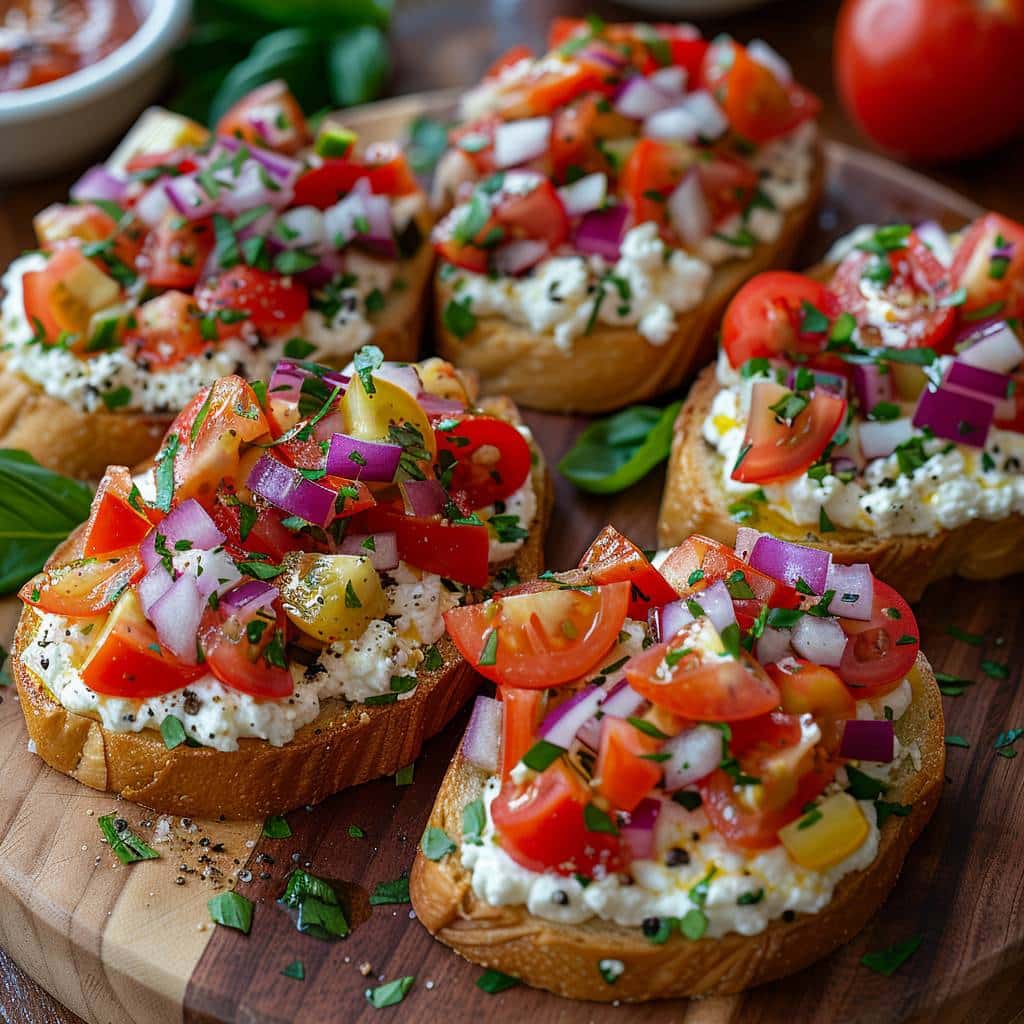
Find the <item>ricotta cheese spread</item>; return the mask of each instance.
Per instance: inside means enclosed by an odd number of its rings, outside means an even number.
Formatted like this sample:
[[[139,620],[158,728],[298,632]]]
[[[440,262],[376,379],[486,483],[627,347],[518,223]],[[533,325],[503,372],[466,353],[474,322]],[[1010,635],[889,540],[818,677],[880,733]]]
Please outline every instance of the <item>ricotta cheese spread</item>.
[[[761,177],[759,200],[745,212],[728,219],[692,253],[665,245],[654,222],[639,224],[624,235],[619,259],[614,264],[598,256],[585,256],[569,251],[541,262],[523,277],[492,277],[457,269],[449,279],[454,295],[478,317],[499,316],[549,338],[562,351],[571,351],[573,340],[590,332],[596,323],[613,327],[632,326],[652,345],[667,345],[678,327],[677,316],[695,308],[706,294],[716,264],[751,256],[751,242],[772,243],[781,235],[785,213],[807,200],[816,157],[816,127],[808,121],[788,135],[763,146],[750,160]]]
[[[257,698],[225,686],[209,673],[184,688],[144,700],[99,695],[84,684],[78,667],[95,623],[75,622],[58,615],[40,614],[40,625],[24,654],[24,661],[68,711],[95,717],[108,729],[125,733],[159,728],[165,717],[174,716],[182,722],[187,735],[203,745],[222,751],[237,750],[239,738],[253,737],[280,747],[292,740],[299,729],[319,716],[322,701],[337,698],[359,703],[394,691],[392,678],[413,676],[425,657],[423,648],[437,641],[444,632],[443,613],[458,603],[458,594],[449,591],[439,577],[401,563],[386,582],[387,618],[371,621],[358,639],[329,645],[311,665],[290,664],[295,686],[291,697],[277,700]],[[416,691],[397,692],[397,700],[407,699]]]
[[[689,893],[700,882],[708,894],[701,907],[708,921],[706,935],[716,938],[733,931],[746,936],[757,934],[786,912],[816,913],[828,904],[841,878],[869,866],[877,855],[880,835],[874,803],[858,801],[870,829],[862,844],[846,858],[823,872],[803,868],[790,858],[782,844],[766,851],[746,852],[730,848],[712,826],[701,808],[690,811],[671,801],[664,801],[655,829],[654,859],[632,861],[628,876],[606,874],[582,886],[577,878],[525,869],[505,853],[498,844],[489,808],[500,789],[500,779],[495,776],[486,781],[483,799],[488,819],[478,843],[466,840],[461,847],[462,864],[472,873],[471,885],[475,896],[494,906],[523,905],[537,917],[575,925],[595,917],[633,928],[652,918],[681,917],[696,906]],[[859,718],[880,718],[889,707],[894,721],[905,713],[913,694],[906,679],[894,691],[872,702],[859,702],[857,712]],[[898,748],[895,760],[889,765],[858,765],[877,778],[888,779],[901,770],[907,757],[919,768],[919,758],[911,748]],[[843,773],[832,786],[834,791],[847,783]],[[671,849],[685,855],[667,856]]]
[[[1024,511],[1024,434],[992,427],[983,450],[919,434],[925,459],[909,471],[902,469],[898,453],[869,461],[861,475],[847,481],[831,474],[815,479],[804,473],[780,483],[761,485],[769,507],[795,524],[818,527],[822,509],[833,524],[886,537],[896,535],[932,535],[977,519],[998,520]],[[726,494],[739,500],[758,491],[758,485],[733,481],[731,474],[744,442],[752,385],[770,377],[758,374],[742,380],[722,351],[716,370],[721,387],[703,424],[703,438],[718,453],[721,485]],[[853,421],[847,430],[855,442],[858,422]],[[905,405],[903,415],[910,416],[911,408]]]

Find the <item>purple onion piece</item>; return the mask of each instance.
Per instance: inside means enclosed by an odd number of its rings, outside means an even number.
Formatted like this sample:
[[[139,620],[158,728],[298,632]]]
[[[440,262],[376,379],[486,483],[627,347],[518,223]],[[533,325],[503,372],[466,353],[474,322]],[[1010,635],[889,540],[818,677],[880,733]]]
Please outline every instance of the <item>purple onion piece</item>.
[[[480,768],[491,773],[496,773],[499,769],[503,716],[503,706],[501,702],[483,695],[478,695],[462,742],[462,753],[466,760]]]
[[[389,482],[394,479],[403,450],[400,445],[383,442],[366,441],[343,433],[334,433],[331,439],[326,465],[328,474],[349,478],[357,478],[369,481]]]
[[[762,535],[755,544],[749,558],[749,564],[777,580],[795,586],[800,578],[818,595],[825,591],[828,569],[832,559],[830,553],[821,549],[785,542],[768,535]]]
[[[890,763],[894,757],[895,737],[893,723],[888,720],[862,720],[850,719],[845,724],[839,755],[844,758],[881,763]]]

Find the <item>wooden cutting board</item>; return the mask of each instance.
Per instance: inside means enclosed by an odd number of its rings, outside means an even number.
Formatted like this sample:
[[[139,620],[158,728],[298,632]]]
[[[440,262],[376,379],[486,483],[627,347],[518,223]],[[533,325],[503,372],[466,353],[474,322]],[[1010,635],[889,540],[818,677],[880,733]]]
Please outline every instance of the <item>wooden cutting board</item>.
[[[965,737],[971,748],[949,750],[948,784],[935,818],[911,852],[895,891],[872,924],[841,951],[799,975],[737,997],[630,1007],[572,1003],[522,986],[491,997],[473,984],[481,972],[432,940],[405,905],[369,907],[373,887],[408,872],[437,787],[465,725],[465,713],[427,746],[408,787],[383,779],[287,816],[294,836],[284,841],[263,838],[261,824],[173,821],[161,843],[159,816],[93,792],[51,771],[30,753],[14,690],[0,691],[0,943],[35,980],[91,1024],[191,1022],[377,1021],[363,990],[382,981],[413,974],[417,982],[397,1013],[407,1020],[578,1022],[684,1020],[698,1024],[771,1021],[1008,1021],[1023,1003],[1024,919],[1020,868],[1024,822],[1024,762],[996,756],[993,741],[1003,729],[1024,725],[1024,697],[1017,691],[1024,646],[1024,611],[1015,580],[988,584],[945,582],[932,587],[917,610],[925,649],[937,669],[977,680],[963,697],[946,699],[947,733]],[[808,265],[825,251],[828,240],[857,223],[934,218],[951,227],[977,214],[975,205],[928,180],[879,159],[832,143],[825,204],[803,252]],[[556,507],[548,542],[549,565],[571,566],[601,526],[610,521],[644,545],[653,545],[662,476],[656,472],[625,494],[606,499],[583,496],[558,477]],[[345,886],[355,927],[349,939],[329,945],[296,932],[291,917],[276,905],[286,874],[297,864]],[[399,135],[413,115],[450,110],[450,95],[391,100],[348,117],[365,135]],[[101,841],[97,817],[114,811],[160,851],[162,859],[123,868]],[[205,901],[230,884],[258,904],[249,937],[210,924]],[[586,420],[531,413],[527,418],[554,465],[585,424]],[[914,937],[923,937],[919,951],[890,979],[858,966],[861,955]],[[10,636],[17,610],[11,600],[0,602],[0,635]],[[1007,680],[990,679],[980,669],[983,658],[1010,664]],[[981,646],[966,645],[945,632],[951,624],[986,638]],[[281,974],[296,959],[306,968],[303,982]],[[352,838],[348,826],[357,824],[366,837]]]

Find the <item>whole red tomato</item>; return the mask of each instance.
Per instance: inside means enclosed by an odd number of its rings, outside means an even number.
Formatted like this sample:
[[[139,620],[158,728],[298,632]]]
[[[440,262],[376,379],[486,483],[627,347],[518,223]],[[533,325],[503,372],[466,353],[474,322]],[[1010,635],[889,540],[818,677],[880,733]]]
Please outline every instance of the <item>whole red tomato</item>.
[[[1024,0],[846,0],[840,14],[835,43],[837,85],[848,112],[866,134],[882,147],[918,160],[932,161],[975,154],[1009,138],[1024,125],[1024,89],[1020,88],[1021,55],[1024,51]]]

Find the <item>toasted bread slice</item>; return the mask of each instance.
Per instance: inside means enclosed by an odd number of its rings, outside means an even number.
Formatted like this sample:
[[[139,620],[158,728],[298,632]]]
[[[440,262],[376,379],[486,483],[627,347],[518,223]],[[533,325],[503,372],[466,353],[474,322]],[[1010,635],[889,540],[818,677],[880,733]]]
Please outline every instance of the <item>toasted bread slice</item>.
[[[178,410],[168,414],[148,414],[132,411],[84,411],[47,392],[39,384],[7,368],[0,359],[0,447],[23,449],[46,467],[75,478],[98,480],[109,464],[134,466],[154,454]],[[406,281],[407,287],[389,296],[386,306],[373,317],[374,334],[370,341],[382,349],[385,359],[408,362],[416,360],[424,320],[428,285],[433,265],[433,248],[425,241],[413,258],[397,262],[396,276]],[[420,217],[423,234],[428,237],[432,219],[425,213]],[[351,358],[347,355],[334,362],[341,366]]]
[[[788,541],[826,548],[839,563],[867,562],[875,573],[912,602],[918,600],[930,582],[955,575],[973,579],[996,579],[1024,570],[1024,518],[1019,513],[1000,520],[975,519],[956,528],[929,535],[878,537],[866,532],[837,526],[834,531],[823,534],[814,526],[798,525],[764,506],[745,524]],[[660,546],[672,546],[696,532],[733,546],[738,527],[727,511],[732,501],[725,493],[721,483],[721,457],[703,440],[702,427],[719,387],[713,365],[704,369],[694,384],[676,422],[666,485],[659,514],[658,535]]]
[[[479,682],[446,635],[436,644],[444,664],[433,672],[418,671],[419,682],[411,698],[385,706],[368,706],[335,698],[323,702],[319,717],[301,728],[290,742],[278,748],[263,740],[242,738],[235,752],[183,745],[168,751],[159,731],[117,732],[104,728],[97,719],[68,711],[20,658],[41,623],[33,608],[24,608],[9,660],[32,744],[40,757],[54,768],[95,789],[114,793],[162,812],[186,816],[254,819],[318,802],[344,788],[398,771],[418,756],[426,740],[442,730],[473,693]],[[534,577],[542,569],[544,539],[554,491],[541,458],[532,471],[539,507],[529,535],[511,564],[522,578]],[[52,563],[75,557],[80,529],[53,554]]]
[[[442,357],[479,375],[483,394],[506,394],[523,407],[562,413],[601,413],[639,402],[679,386],[693,371],[713,357],[719,321],[731,297],[747,279],[763,271],[789,264],[819,199],[823,185],[824,162],[819,149],[805,202],[787,212],[782,230],[776,242],[758,244],[748,259],[730,261],[715,269],[704,298],[694,309],[678,316],[678,328],[665,345],[653,345],[633,328],[599,324],[588,334],[575,338],[569,351],[558,348],[551,337],[499,317],[480,318],[471,334],[460,339],[445,327],[441,314],[454,294],[450,283],[435,275],[438,351]]]
[[[629,928],[595,918],[578,925],[556,923],[533,915],[523,906],[492,906],[479,899],[471,889],[471,874],[462,865],[459,850],[435,863],[418,853],[410,878],[410,892],[417,917],[432,934],[470,961],[514,976],[526,983],[566,997],[604,1002],[631,1001],[733,993],[792,973],[825,956],[856,934],[883,903],[895,882],[909,847],[932,815],[942,791],[945,758],[942,701],[931,668],[922,654],[910,675],[914,701],[895,726],[902,744],[916,742],[921,752],[921,768],[896,777],[885,798],[913,806],[907,817],[892,816],[882,825],[879,852],[870,867],[841,879],[830,902],[818,913],[800,913],[791,921],[776,919],[756,936],[734,934],[691,941],[676,933],[661,946],[647,941],[639,928]],[[461,844],[463,808],[482,794],[487,775],[458,756],[446,775],[428,823]],[[620,960],[624,968],[614,985],[605,982],[597,966],[602,959]]]

